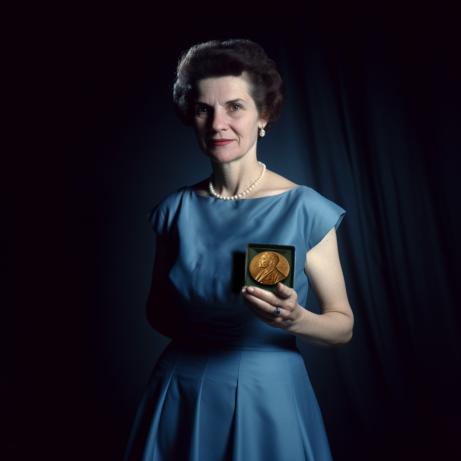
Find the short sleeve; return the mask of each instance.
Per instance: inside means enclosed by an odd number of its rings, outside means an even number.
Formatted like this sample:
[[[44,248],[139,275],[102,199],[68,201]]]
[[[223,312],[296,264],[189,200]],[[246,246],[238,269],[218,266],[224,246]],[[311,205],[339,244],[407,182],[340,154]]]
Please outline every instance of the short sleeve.
[[[181,203],[184,187],[163,197],[147,214],[148,221],[155,233],[159,236],[161,236],[169,234],[174,226],[175,218],[181,205]]]
[[[160,236],[166,234],[167,230],[166,220],[165,213],[159,203],[147,214],[148,221],[155,233]]]
[[[311,189],[312,192],[309,198],[308,211],[309,222],[308,229],[308,236],[309,248],[316,246],[334,226],[336,230],[337,230],[343,220],[346,210],[334,202],[328,199],[319,193]]]

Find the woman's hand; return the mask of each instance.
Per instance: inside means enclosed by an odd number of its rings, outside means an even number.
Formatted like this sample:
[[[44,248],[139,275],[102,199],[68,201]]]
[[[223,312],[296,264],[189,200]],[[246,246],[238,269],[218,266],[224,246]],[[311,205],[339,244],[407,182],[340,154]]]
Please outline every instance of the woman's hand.
[[[276,286],[276,292],[274,293],[257,287],[249,286],[242,287],[242,294],[249,303],[250,308],[255,312],[255,314],[271,326],[283,329],[290,329],[301,318],[304,309],[297,302],[298,297],[295,290],[279,282]],[[280,308],[280,312],[277,316],[275,312],[277,306]]]

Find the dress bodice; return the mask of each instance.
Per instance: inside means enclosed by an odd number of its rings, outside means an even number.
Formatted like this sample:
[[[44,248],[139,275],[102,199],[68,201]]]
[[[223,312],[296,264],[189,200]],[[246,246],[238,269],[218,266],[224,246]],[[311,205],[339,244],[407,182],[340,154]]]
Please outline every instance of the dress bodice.
[[[163,249],[170,257],[162,269],[164,273],[161,279],[153,281],[153,294],[147,309],[159,312],[150,312],[150,318],[159,318],[174,340],[212,341],[249,347],[274,346],[295,347],[295,337],[282,329],[271,327],[254,314],[239,291],[243,285],[244,257],[248,243],[291,245],[295,247],[294,284],[300,306],[305,306],[309,288],[309,282],[304,270],[306,253],[320,241],[332,227],[338,228],[345,213],[344,209],[308,186],[299,186],[277,195],[232,201],[227,201],[198,195],[192,187],[186,186],[168,195],[150,211],[148,218],[156,234],[160,236]]]

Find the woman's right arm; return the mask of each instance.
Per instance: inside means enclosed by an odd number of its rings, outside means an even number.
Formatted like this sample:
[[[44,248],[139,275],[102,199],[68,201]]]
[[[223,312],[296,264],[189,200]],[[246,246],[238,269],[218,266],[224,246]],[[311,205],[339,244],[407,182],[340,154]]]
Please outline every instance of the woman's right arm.
[[[174,320],[172,317],[171,297],[169,291],[171,285],[168,279],[168,273],[172,263],[172,255],[168,248],[168,236],[156,236],[155,255],[152,273],[151,285],[146,305],[146,313],[149,324],[163,336],[172,337],[174,332]]]

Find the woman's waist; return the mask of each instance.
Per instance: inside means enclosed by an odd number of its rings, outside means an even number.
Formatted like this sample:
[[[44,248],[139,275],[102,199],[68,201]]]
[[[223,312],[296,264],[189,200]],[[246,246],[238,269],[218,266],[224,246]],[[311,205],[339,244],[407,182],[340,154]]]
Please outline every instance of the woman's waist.
[[[173,337],[170,345],[197,350],[204,349],[208,350],[227,349],[253,350],[260,351],[295,351],[299,352],[296,342],[295,336],[282,336],[267,338],[250,338],[206,337],[194,335],[190,336]]]
[[[182,339],[171,341],[161,355],[155,367],[154,377],[174,377],[175,381],[186,379],[187,383],[198,382],[205,380],[235,386],[239,383],[244,386],[248,385],[257,388],[265,383],[272,385],[277,382],[286,384],[301,379],[306,379],[307,373],[302,355],[295,346],[286,344],[222,343],[199,341],[190,341]]]

